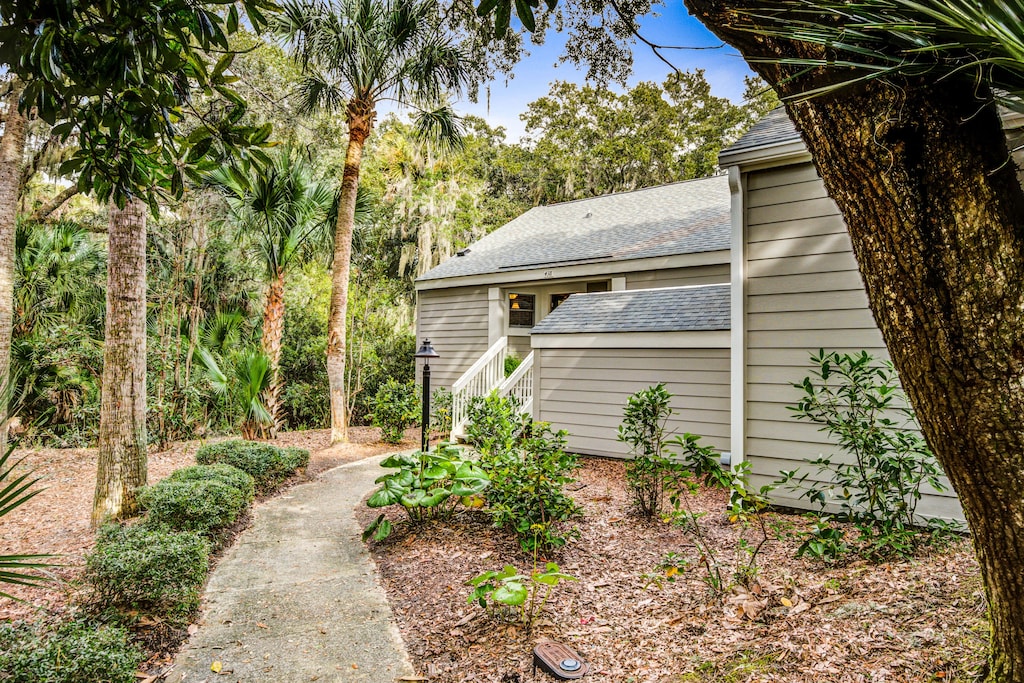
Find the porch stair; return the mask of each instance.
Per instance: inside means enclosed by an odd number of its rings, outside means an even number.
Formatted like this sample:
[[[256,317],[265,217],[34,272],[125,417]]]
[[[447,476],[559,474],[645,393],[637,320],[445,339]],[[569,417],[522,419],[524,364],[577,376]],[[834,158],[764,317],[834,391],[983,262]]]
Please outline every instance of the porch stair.
[[[469,406],[473,398],[487,395],[496,390],[499,396],[513,395],[519,400],[521,412],[530,415],[533,409],[533,365],[534,355],[532,351],[506,379],[504,372],[505,360],[509,353],[507,337],[502,337],[489,348],[452,386],[452,441],[464,440]]]

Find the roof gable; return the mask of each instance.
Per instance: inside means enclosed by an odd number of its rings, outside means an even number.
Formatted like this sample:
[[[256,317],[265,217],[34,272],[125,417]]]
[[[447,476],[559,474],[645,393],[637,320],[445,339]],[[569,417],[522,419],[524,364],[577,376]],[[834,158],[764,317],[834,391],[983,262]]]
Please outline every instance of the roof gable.
[[[585,263],[627,260],[724,250],[729,248],[730,220],[730,197],[727,176],[716,176],[640,190],[533,208],[470,246],[463,256],[452,257],[420,277],[420,281]]]

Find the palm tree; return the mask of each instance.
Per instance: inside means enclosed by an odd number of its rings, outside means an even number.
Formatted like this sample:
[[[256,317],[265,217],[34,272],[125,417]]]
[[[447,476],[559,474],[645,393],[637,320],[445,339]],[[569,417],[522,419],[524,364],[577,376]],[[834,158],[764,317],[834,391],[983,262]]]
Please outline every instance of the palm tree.
[[[234,169],[226,167],[212,173],[210,180],[225,195],[230,220],[266,267],[267,287],[263,318],[262,350],[269,360],[269,383],[262,399],[271,417],[269,435],[273,439],[281,422],[280,393],[281,389],[280,364],[285,313],[284,296],[286,275],[289,269],[314,253],[326,251],[330,234],[329,218],[336,193],[331,185],[315,179],[309,166],[302,158],[285,149],[273,157],[271,164],[250,180]]]
[[[345,377],[345,345],[349,271],[356,200],[364,144],[372,131],[380,101],[389,100],[415,109],[418,131],[448,144],[457,144],[459,135],[454,116],[446,103],[447,94],[461,91],[470,76],[468,60],[439,26],[434,0],[292,0],[285,3],[275,26],[304,68],[305,76],[302,88],[303,106],[309,110],[324,108],[344,111],[349,134],[334,241],[332,292],[328,324],[327,367],[330,386],[331,442],[347,441],[347,423]]]

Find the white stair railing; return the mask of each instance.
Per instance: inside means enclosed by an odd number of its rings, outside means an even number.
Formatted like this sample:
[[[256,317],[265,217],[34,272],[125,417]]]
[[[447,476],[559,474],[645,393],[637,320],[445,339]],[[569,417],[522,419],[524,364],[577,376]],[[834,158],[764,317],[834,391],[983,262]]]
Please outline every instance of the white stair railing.
[[[518,400],[520,407],[520,412],[532,416],[533,412],[533,402],[534,376],[533,369],[534,355],[532,351],[520,364],[512,374],[504,380],[498,388],[498,396],[513,396]]]
[[[462,435],[467,416],[467,410],[471,399],[477,396],[485,396],[504,382],[504,365],[507,352],[507,337],[502,337],[489,348],[452,386],[452,441]]]

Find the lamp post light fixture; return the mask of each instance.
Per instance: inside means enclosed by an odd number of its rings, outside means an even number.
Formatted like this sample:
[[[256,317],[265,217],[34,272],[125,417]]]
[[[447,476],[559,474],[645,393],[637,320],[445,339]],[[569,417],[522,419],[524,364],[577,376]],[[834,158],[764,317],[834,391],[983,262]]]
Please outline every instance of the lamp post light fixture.
[[[431,359],[441,357],[426,338],[419,349],[413,357],[424,359],[424,364],[422,382],[422,392],[421,437],[421,451],[425,453],[429,450],[430,408],[430,368],[429,363]]]

